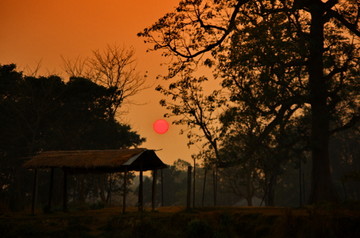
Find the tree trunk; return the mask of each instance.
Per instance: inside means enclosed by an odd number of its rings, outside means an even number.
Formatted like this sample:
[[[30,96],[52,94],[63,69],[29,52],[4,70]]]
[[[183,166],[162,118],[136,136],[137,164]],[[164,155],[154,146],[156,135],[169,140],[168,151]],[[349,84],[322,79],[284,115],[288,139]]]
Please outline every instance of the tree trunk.
[[[252,196],[246,196],[245,198],[247,202],[248,206],[253,206],[252,201]]]
[[[157,169],[153,170],[153,174],[152,189],[152,211],[155,211],[156,195],[156,191],[157,175],[157,170],[155,170]]]
[[[139,175],[139,185],[138,202],[138,210],[139,212],[143,212],[143,172],[144,171],[140,170]]]
[[[125,213],[126,207],[126,203],[127,187],[127,172],[125,169],[124,174],[123,189],[123,198],[122,213]]]
[[[107,191],[106,204],[111,206],[112,202],[112,187],[113,181],[112,174],[107,175],[110,176],[108,178],[108,187]],[[107,177],[106,175],[105,179],[106,181]]]
[[[207,168],[205,168],[204,171],[204,179],[203,183],[202,198],[202,207],[204,207],[205,194],[206,184],[207,170]]]
[[[99,193],[100,197],[102,203],[107,203],[107,197],[105,193],[105,188],[106,190],[105,186],[107,185],[105,185],[107,181],[106,180],[106,176],[105,174],[103,175],[99,175],[97,180],[99,189]]]
[[[311,109],[311,117],[312,121],[311,132],[312,162],[312,170],[311,189],[309,201],[311,204],[325,201],[330,202],[334,202],[338,201],[334,185],[331,178],[329,154],[328,150],[329,144],[329,113],[327,105],[327,83],[324,78],[323,71],[324,32],[324,21],[323,17],[324,11],[322,2],[320,0],[310,3],[311,22],[310,31],[310,51],[308,71],[309,71],[309,82]]]
[[[214,206],[217,206],[217,168],[216,166],[213,170],[213,198]]]
[[[270,175],[269,181],[267,185],[267,191],[265,199],[265,202],[266,206],[275,206],[275,189],[277,177],[276,175]]]
[[[245,198],[247,201],[248,206],[253,206],[252,199],[254,195],[254,190],[252,182],[252,173],[250,172],[249,171],[246,175],[246,194]]]

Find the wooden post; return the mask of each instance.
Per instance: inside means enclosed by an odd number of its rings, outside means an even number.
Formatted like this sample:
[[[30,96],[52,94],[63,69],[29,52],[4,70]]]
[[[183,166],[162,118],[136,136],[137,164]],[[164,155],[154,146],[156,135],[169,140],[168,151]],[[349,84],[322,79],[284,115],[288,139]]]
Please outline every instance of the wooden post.
[[[205,194],[206,184],[207,170],[207,168],[205,168],[204,171],[204,180],[203,184],[202,199],[202,207],[204,207]]]
[[[217,170],[215,167],[213,170],[213,192],[214,198],[213,196],[214,202],[214,206],[218,205],[217,204]]]
[[[155,170],[157,169],[153,170],[153,174],[152,189],[152,211],[156,210],[155,209],[156,193],[156,184],[157,174],[157,170]]]
[[[67,204],[68,197],[67,194],[67,169],[65,168],[63,168],[63,211],[66,212],[67,212],[68,209]]]
[[[186,208],[189,209],[190,209],[191,203],[191,182],[192,178],[191,180],[192,174],[192,167],[190,166],[188,166],[187,181],[187,203]]]
[[[113,180],[111,172],[109,175],[109,187],[106,200],[106,203],[111,206],[112,204],[112,186]],[[106,175],[105,178],[106,180]]]
[[[159,170],[161,171],[161,205],[163,208],[164,204],[164,186],[163,173],[163,169]]]
[[[305,179],[304,168],[303,171],[302,176],[302,180],[303,190],[302,188],[303,194],[303,201],[307,200],[306,199],[306,195],[305,191],[306,193],[305,188]]]
[[[49,212],[51,211],[52,203],[53,191],[54,175],[54,168],[51,168],[50,175],[50,179],[49,194],[48,206],[48,210]]]
[[[35,215],[35,208],[37,197],[37,188],[38,172],[36,168],[34,171],[34,173],[33,188],[32,201],[31,214],[34,215]]]
[[[126,209],[126,201],[127,185],[127,170],[125,170],[124,173],[124,179],[123,194],[123,202],[122,213],[125,213]]]
[[[302,188],[303,188],[302,183],[302,168],[301,159],[299,159],[299,175],[298,173],[299,177],[299,206],[302,207],[303,207],[303,202],[302,197],[303,199]]]
[[[139,192],[138,197],[139,195],[138,200],[138,211],[142,212],[143,210],[143,172],[144,171],[140,170],[139,183]]]
[[[193,202],[193,208],[195,208],[195,198],[196,194],[195,196],[196,187],[195,189],[196,183],[196,160],[194,159],[193,175],[193,190],[192,188],[193,192],[193,199],[192,204]]]

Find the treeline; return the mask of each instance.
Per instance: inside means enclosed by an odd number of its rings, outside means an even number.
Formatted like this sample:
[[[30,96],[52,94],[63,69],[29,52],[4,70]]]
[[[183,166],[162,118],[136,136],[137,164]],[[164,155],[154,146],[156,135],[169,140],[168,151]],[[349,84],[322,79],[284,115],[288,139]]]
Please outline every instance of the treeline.
[[[212,168],[196,163],[195,169],[196,173],[192,169],[191,192],[191,207],[232,206],[273,206],[300,207],[306,205],[308,196],[310,192],[311,163],[308,161],[301,161],[291,158],[287,158],[286,162],[281,164],[281,171],[277,176],[275,184],[269,184],[264,176],[254,176],[250,178],[247,176],[252,173],[256,173],[257,167],[244,169],[244,165],[236,165],[225,168],[218,168],[217,172]],[[360,163],[359,159],[360,153],[358,147],[360,142],[360,138],[356,130],[349,130],[332,139],[330,151],[331,163],[333,164],[332,171],[336,189],[339,194],[341,201],[346,204],[360,201],[360,192],[359,188],[360,182],[359,177]],[[186,161],[179,159],[163,171],[163,178],[164,184],[161,185],[158,172],[156,190],[156,205],[160,206],[162,200],[164,206],[186,206],[187,188],[187,167],[192,165]],[[146,206],[151,207],[152,177],[144,176],[144,202]],[[132,197],[137,201],[138,186],[136,181],[132,188],[133,193]],[[269,204],[267,196],[271,196],[272,204]],[[273,189],[272,193],[268,195],[269,188]],[[163,188],[164,194],[160,194]]]
[[[91,79],[82,77],[71,77],[67,81],[56,75],[44,77],[28,76],[16,70],[16,65],[0,65],[0,206],[5,208],[22,209],[27,205],[31,190],[32,178],[27,170],[22,168],[22,164],[30,156],[40,151],[57,150],[111,149],[116,149],[140,145],[145,139],[131,129],[130,125],[121,123],[116,119],[114,111],[114,104],[119,105],[121,101],[122,90],[115,86],[104,86],[94,83]],[[84,200],[87,193],[81,191],[90,187],[79,186],[85,182],[85,178],[78,177],[72,181],[78,188],[77,196],[79,201]],[[98,184],[99,194],[104,193],[106,184],[111,180],[108,176],[98,176],[97,180],[102,182],[92,182],[92,185]],[[48,182],[48,178],[41,178],[40,189]]]

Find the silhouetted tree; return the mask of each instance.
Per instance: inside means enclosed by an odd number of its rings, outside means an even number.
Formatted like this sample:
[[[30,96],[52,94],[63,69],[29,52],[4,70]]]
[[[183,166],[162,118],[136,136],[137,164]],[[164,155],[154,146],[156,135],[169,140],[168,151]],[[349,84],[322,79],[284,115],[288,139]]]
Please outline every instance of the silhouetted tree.
[[[209,51],[214,55],[225,46],[235,39],[236,33],[246,28],[254,29],[246,32],[251,36],[258,33],[266,23],[271,23],[271,18],[281,18],[288,28],[270,36],[276,41],[261,42],[262,48],[269,48],[281,55],[282,47],[276,44],[278,38],[284,39],[290,52],[297,47],[301,47],[299,53],[293,56],[291,61],[283,61],[274,54],[273,62],[289,67],[303,65],[305,76],[302,86],[305,97],[305,106],[309,105],[311,119],[310,126],[311,130],[310,143],[312,154],[312,187],[310,195],[310,203],[315,203],[323,201],[338,201],[331,177],[329,154],[329,140],[331,132],[338,130],[330,126],[331,114],[338,112],[342,105],[340,95],[346,96],[345,101],[351,101],[350,106],[343,116],[339,129],[351,126],[358,120],[359,108],[357,99],[358,95],[353,87],[349,87],[358,76],[358,37],[360,33],[358,26],[359,3],[357,0],[347,1],[330,0],[326,1],[253,1],[249,0],[219,1],[185,0],[180,2],[175,12],[167,14],[151,27],[144,30],[140,35],[146,37],[148,42],[154,44],[154,50],[164,50],[164,56],[175,56],[178,60],[170,65],[169,77],[173,77],[180,71],[193,66]],[[286,114],[286,106],[274,107],[275,114],[283,118]],[[262,65],[264,61],[255,53],[254,58]],[[286,78],[285,83],[292,89],[291,81]],[[298,75],[299,83],[304,79],[304,75]],[[206,64],[213,65],[212,61],[204,59]],[[240,42],[246,40],[246,34],[244,38],[237,38]],[[290,102],[289,109],[293,110]]]
[[[113,45],[109,45],[103,50],[94,50],[92,56],[84,59],[79,57],[72,61],[68,59],[63,58],[63,62],[65,71],[70,77],[84,77],[89,79],[95,83],[103,86],[114,91],[111,95],[112,104],[108,106],[109,113],[113,118],[120,107],[125,103],[129,103],[131,102],[130,98],[148,87],[146,85],[146,76],[142,76],[136,69],[135,50],[132,48],[126,49],[115,44]]]
[[[20,206],[29,193],[29,181],[27,171],[21,168],[25,158],[43,150],[68,150],[91,149],[114,149],[139,145],[146,140],[132,130],[129,125],[118,123],[107,110],[113,102],[114,89],[104,87],[84,78],[71,78],[67,84],[58,76],[40,77],[28,77],[16,71],[16,65],[0,65],[0,150],[1,178],[0,191],[2,198]]]

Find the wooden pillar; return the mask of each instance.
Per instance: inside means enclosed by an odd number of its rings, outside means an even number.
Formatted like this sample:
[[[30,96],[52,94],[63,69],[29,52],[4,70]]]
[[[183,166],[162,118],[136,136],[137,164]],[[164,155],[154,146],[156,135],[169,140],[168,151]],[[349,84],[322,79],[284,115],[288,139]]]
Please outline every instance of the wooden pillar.
[[[37,186],[38,176],[38,172],[36,168],[34,171],[34,173],[33,188],[32,201],[31,214],[34,215],[35,215],[35,208],[37,197]]]
[[[144,171],[140,170],[139,181],[139,185],[138,202],[138,211],[142,212],[143,210],[143,172]]]
[[[68,172],[66,168],[63,168],[63,211],[66,212],[67,212],[68,209],[67,204],[68,197],[67,190],[67,174]]]
[[[153,174],[152,189],[152,211],[156,210],[155,209],[156,193],[156,184],[157,174],[157,170],[155,170],[157,169],[153,170]]]
[[[187,199],[186,208],[189,209],[190,209],[191,203],[191,182],[192,178],[191,180],[192,174],[192,167],[190,166],[188,166],[187,181]]]
[[[126,202],[127,186],[127,172],[125,169],[124,174],[124,179],[123,194],[123,202],[122,213],[125,213],[126,209]]]
[[[306,195],[305,191],[306,193],[305,186],[305,180],[304,167],[303,169],[302,176],[302,180],[303,190],[302,188],[303,194],[303,201],[307,200],[306,199]]]
[[[202,199],[202,207],[204,207],[205,194],[206,186],[207,171],[207,168],[205,168],[204,171],[204,180],[203,184]]]
[[[159,170],[161,171],[161,205],[163,208],[164,204],[164,186],[163,173],[163,169]]]
[[[51,168],[50,175],[50,179],[49,192],[48,207],[48,211],[50,212],[52,207],[52,203],[53,191],[54,175],[54,168]]]
[[[303,199],[302,201],[303,196],[302,191],[303,193],[302,188],[303,188],[302,183],[302,170],[301,157],[299,160],[299,206],[302,207],[303,207]]]
[[[109,180],[108,182],[109,186],[108,191],[106,199],[106,203],[111,206],[112,204],[112,186],[113,180],[112,173],[110,173],[108,174],[109,178],[108,176]],[[105,178],[105,182],[107,178],[107,177],[106,175]]]
[[[192,187],[193,193],[192,200],[193,208],[195,208],[195,201],[196,193],[195,195],[196,187],[196,160],[194,159],[193,175],[193,189]]]

